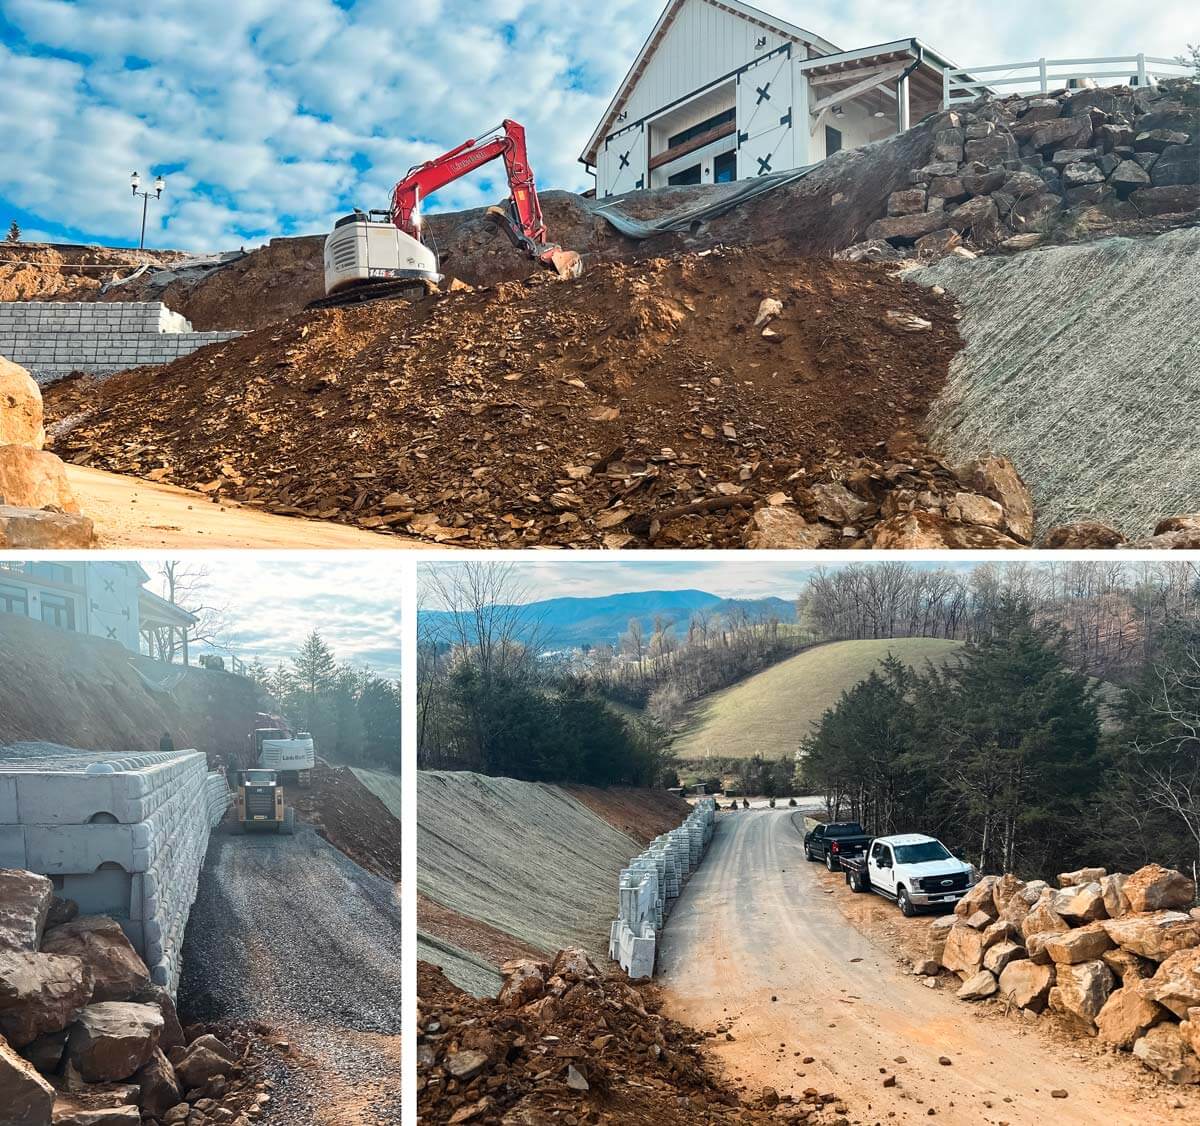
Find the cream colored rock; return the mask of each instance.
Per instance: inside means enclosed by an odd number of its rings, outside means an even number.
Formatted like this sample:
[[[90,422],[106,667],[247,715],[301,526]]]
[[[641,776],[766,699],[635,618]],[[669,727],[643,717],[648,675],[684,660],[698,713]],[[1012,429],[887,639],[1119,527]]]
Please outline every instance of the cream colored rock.
[[[1124,886],[1128,877],[1119,873],[1114,873],[1106,876],[1099,881],[1104,901],[1106,913],[1111,918],[1117,918],[1131,910],[1128,898],[1124,893]]]
[[[780,506],[768,506],[755,511],[745,541],[745,547],[752,549],[814,549],[828,546],[833,536],[832,529],[820,524],[810,524],[792,508]]]
[[[974,491],[997,501],[1004,510],[1004,527],[1011,536],[1022,543],[1029,544],[1033,538],[1034,518],[1032,494],[1021,478],[1012,462],[1005,458],[987,458],[974,463],[970,481]]]
[[[1004,911],[1010,901],[1025,889],[1026,883],[1012,873],[1008,873],[999,878],[992,886],[993,901],[999,915],[1003,916]]]
[[[1073,871],[1058,874],[1059,888],[1070,888],[1100,881],[1107,875],[1107,870],[1103,868],[1084,868]]]
[[[1103,920],[1101,924],[1115,944],[1140,956],[1160,963],[1175,952],[1200,946],[1200,920],[1180,911],[1165,910],[1138,914],[1129,914],[1115,920]]]
[[[942,965],[947,969],[960,975],[964,980],[978,972],[982,965],[984,951],[982,933],[960,922],[948,935],[942,955]]]
[[[1101,954],[1102,959],[1122,982],[1129,982],[1150,979],[1158,969],[1156,963],[1121,947],[1115,947]]]
[[[90,547],[96,542],[93,521],[81,515],[60,513],[48,510],[0,505],[0,549],[65,549]]]
[[[1064,1010],[1075,1017],[1088,1031],[1094,1031],[1096,1018],[1107,1001],[1115,985],[1115,978],[1101,959],[1077,964],[1056,963],[1056,985]]]
[[[998,917],[999,911],[994,900],[994,891],[999,882],[999,877],[992,875],[985,875],[955,904],[954,913],[959,919],[966,920],[979,911],[985,912],[991,921]]]
[[[953,915],[940,916],[932,921],[930,925],[927,946],[928,953],[931,958],[941,964],[943,954],[947,939],[957,921]]]
[[[1133,1053],[1144,1065],[1160,1074],[1171,1082],[1179,1084],[1200,1084],[1200,1059],[1181,1035],[1180,1027],[1172,1023],[1162,1023],[1153,1027],[1133,1045]]]
[[[1127,1051],[1153,1026],[1167,1019],[1169,1015],[1166,1009],[1145,995],[1143,982],[1136,981],[1112,991],[1096,1019],[1100,1039]]]
[[[1165,1007],[1181,1020],[1188,1018],[1189,1010],[1200,1007],[1200,947],[1176,952],[1163,961],[1152,979],[1143,986],[1147,995]]]
[[[1124,896],[1128,899],[1131,911],[1137,913],[1190,908],[1195,901],[1196,893],[1196,884],[1180,872],[1151,863],[1129,876],[1123,887]]]
[[[1064,888],[1056,894],[1053,904],[1054,910],[1070,923],[1077,926],[1108,917],[1101,886],[1097,881]]]
[[[1068,923],[1054,910],[1052,902],[1053,892],[1045,896],[1031,909],[1022,922],[1022,933],[1027,939],[1030,935],[1051,932],[1064,932],[1070,929]]]
[[[18,445],[0,445],[0,505],[38,509],[53,508],[69,514],[78,514],[80,509],[69,484],[63,462],[54,454]]]
[[[1056,980],[1056,968],[1052,965],[1038,965],[1028,960],[1018,960],[1009,963],[1002,971],[999,978],[999,992],[1003,997],[1010,998],[1020,1008],[1040,1012],[1045,1008],[1049,993]]]
[[[984,955],[983,964],[984,969],[995,975],[1000,975],[1007,966],[1016,961],[1026,959],[1026,952],[1023,946],[1009,941],[1005,941],[987,949]]]
[[[43,422],[43,406],[41,393],[36,383],[24,368],[0,356],[0,445],[19,445],[35,450],[43,449],[46,437]]]
[[[1093,961],[1099,958],[1114,945],[1107,933],[1100,925],[1093,924],[1088,926],[1059,933],[1048,939],[1044,946],[1046,952],[1055,963],[1064,964],[1076,964]]]
[[[957,997],[962,1000],[971,1001],[982,1000],[995,994],[998,990],[998,985],[995,976],[987,970],[981,970],[967,979],[957,992]]]
[[[1180,1032],[1183,1039],[1199,1057],[1200,1055],[1200,1007],[1189,1010],[1188,1018],[1179,1025]]]

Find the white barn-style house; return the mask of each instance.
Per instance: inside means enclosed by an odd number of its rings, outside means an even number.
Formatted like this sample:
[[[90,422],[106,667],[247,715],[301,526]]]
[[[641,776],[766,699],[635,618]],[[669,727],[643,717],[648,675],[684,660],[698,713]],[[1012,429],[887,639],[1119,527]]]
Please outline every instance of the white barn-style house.
[[[646,188],[740,180],[811,165],[840,150],[853,148],[894,135],[942,105],[944,72],[955,68],[944,56],[915,38],[847,51],[814,34],[736,0],[670,0],[579,159],[595,173],[598,198]]]

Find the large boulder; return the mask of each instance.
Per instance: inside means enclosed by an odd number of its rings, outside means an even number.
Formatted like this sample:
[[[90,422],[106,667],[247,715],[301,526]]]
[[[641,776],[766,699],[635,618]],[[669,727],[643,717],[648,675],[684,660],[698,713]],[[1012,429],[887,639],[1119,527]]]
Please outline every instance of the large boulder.
[[[1080,926],[1108,916],[1101,885],[1097,881],[1064,888],[1056,894],[1053,903],[1054,910],[1072,925]]]
[[[68,1026],[92,998],[92,981],[90,973],[79,958],[9,951],[0,953],[0,1032],[13,1047],[22,1048],[44,1035],[60,1031]]]
[[[1103,868],[1084,868],[1077,870],[1058,874],[1059,888],[1071,888],[1100,881],[1107,875],[1107,870]]]
[[[1026,952],[1024,947],[1014,942],[1006,941],[996,944],[985,951],[983,962],[984,969],[995,975],[1000,975],[1007,966],[1016,961],[1026,959]]]
[[[1192,906],[1196,897],[1196,886],[1194,882],[1176,870],[1166,868],[1157,864],[1150,864],[1133,873],[1124,883],[1123,891],[1132,912],[1141,913],[1177,909],[1186,910]]]
[[[0,1126],[50,1126],[55,1095],[54,1089],[31,1064],[15,1052],[0,1035]]]
[[[983,935],[973,928],[961,923],[951,930],[947,938],[942,957],[942,964],[946,969],[956,973],[965,980],[975,975],[982,967],[984,951],[984,942]]]
[[[1032,907],[1022,922],[1021,926],[1024,937],[1028,939],[1031,935],[1052,932],[1062,933],[1070,929],[1069,924],[1053,909],[1053,893],[1048,893]]]
[[[957,922],[956,917],[952,915],[940,916],[932,921],[930,925],[927,946],[929,957],[941,964],[947,938]]]
[[[1095,1030],[1095,1020],[1115,987],[1115,978],[1102,960],[1097,960],[1076,964],[1056,963],[1056,988],[1063,1009],[1090,1033]]]
[[[1044,949],[1053,962],[1061,964],[1076,964],[1093,961],[1099,958],[1114,945],[1107,933],[1100,925],[1094,924],[1087,926],[1055,934],[1045,941]]]
[[[117,922],[105,916],[82,916],[47,932],[42,945],[43,952],[69,955],[80,958],[90,969],[94,982],[92,1000],[96,1002],[129,1000],[150,984],[150,973]]]
[[[999,990],[995,975],[987,970],[981,970],[965,981],[956,994],[959,999],[969,1001],[983,1000],[995,994]]]
[[[985,875],[955,904],[954,913],[959,919],[965,920],[980,911],[986,913],[990,920],[995,920],[1000,912],[994,901],[994,890],[1000,879],[993,875]]]
[[[1123,983],[1149,979],[1153,977],[1158,968],[1156,963],[1121,947],[1114,947],[1101,955],[1102,959]]]
[[[1012,873],[1007,873],[996,880],[992,887],[992,896],[998,917],[1003,917],[1004,911],[1010,901],[1024,890],[1026,886],[1025,882]]]
[[[829,545],[834,533],[831,528],[819,523],[809,523],[795,509],[782,505],[768,505],[755,512],[745,534],[744,543],[747,548],[762,550],[803,550],[820,548]]]
[[[1200,1084],[1200,1059],[1183,1038],[1178,1025],[1171,1023],[1161,1023],[1148,1030],[1146,1034],[1135,1042],[1132,1053],[1147,1067],[1157,1072],[1173,1083],[1182,1084]]]
[[[37,549],[54,550],[92,547],[95,541],[94,525],[91,519],[80,515],[33,508],[0,504],[0,549]]]
[[[1145,995],[1145,982],[1134,982],[1116,989],[1110,995],[1096,1018],[1100,1038],[1124,1050],[1131,1050],[1135,1042],[1151,1028],[1169,1018],[1167,1010]]]
[[[17,445],[0,446],[0,505],[38,509],[51,508],[70,514],[78,514],[80,510],[67,478],[65,466],[60,458],[48,452]]]
[[[545,991],[545,985],[549,970],[548,964],[531,959],[514,959],[505,963],[500,970],[505,981],[497,998],[502,1008],[516,1009],[542,996]]]
[[[1188,1019],[1180,1023],[1179,1027],[1182,1038],[1199,1057],[1200,1055],[1200,1008],[1196,1008],[1189,1011]]]
[[[136,1072],[134,1081],[139,1087],[138,1105],[145,1117],[161,1119],[169,1109],[183,1101],[183,1093],[176,1077],[174,1069],[160,1048],[155,1048],[147,1062]]]
[[[67,1056],[86,1082],[116,1082],[133,1076],[150,1058],[158,1044],[163,1028],[163,1018],[157,1007],[124,1002],[104,1002],[87,1006],[72,1026],[67,1046]]]
[[[17,445],[40,451],[44,447],[46,435],[43,424],[43,401],[38,385],[24,368],[0,356],[0,446]]]
[[[1189,1010],[1200,1006],[1200,947],[1176,952],[1163,961],[1154,976],[1145,986],[1147,995],[1168,1009],[1180,1019],[1187,1019]]]
[[[200,1088],[217,1075],[229,1075],[232,1065],[224,1056],[203,1045],[194,1045],[175,1065],[176,1075],[185,1089],[190,1090]]]
[[[1106,914],[1111,918],[1118,918],[1131,910],[1130,903],[1124,892],[1124,886],[1128,877],[1119,873],[1115,873],[1103,877],[1099,882],[1104,902]]]
[[[0,951],[38,952],[53,897],[53,886],[48,878],[20,869],[0,868]]]
[[[999,990],[1002,997],[1010,998],[1020,1008],[1040,1012],[1045,1008],[1050,990],[1055,985],[1056,971],[1054,965],[1038,965],[1028,960],[1019,960],[1008,963],[999,976]]]
[[[990,457],[975,461],[970,482],[975,492],[997,501],[1004,510],[1004,529],[1010,536],[1024,544],[1032,543],[1034,523],[1034,512],[1032,494],[1009,459],[1001,457]]]
[[[1100,922],[1114,943],[1142,957],[1161,962],[1175,952],[1200,946],[1200,920],[1182,911],[1164,910],[1139,914],[1129,914],[1114,920],[1104,920]]]
[[[155,1005],[163,1016],[164,1026],[159,1042],[159,1047],[165,1052],[176,1046],[185,1044],[185,1036],[177,1012],[174,1000],[166,989],[156,984],[149,984],[128,999],[139,1004]]]

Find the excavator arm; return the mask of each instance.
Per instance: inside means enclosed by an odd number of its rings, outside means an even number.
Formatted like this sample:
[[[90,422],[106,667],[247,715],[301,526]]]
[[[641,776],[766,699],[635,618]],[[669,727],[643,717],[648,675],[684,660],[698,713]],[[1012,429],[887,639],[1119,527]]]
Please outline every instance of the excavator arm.
[[[578,254],[546,241],[546,229],[532,171],[528,159],[524,127],[515,121],[505,120],[498,130],[482,138],[469,140],[441,156],[414,168],[393,189],[392,222],[404,234],[420,240],[420,203],[439,189],[496,159],[503,158],[510,190],[509,208],[489,208],[489,216],[500,224],[515,244],[544,266],[555,271],[563,278],[578,277],[582,271],[582,261]]]

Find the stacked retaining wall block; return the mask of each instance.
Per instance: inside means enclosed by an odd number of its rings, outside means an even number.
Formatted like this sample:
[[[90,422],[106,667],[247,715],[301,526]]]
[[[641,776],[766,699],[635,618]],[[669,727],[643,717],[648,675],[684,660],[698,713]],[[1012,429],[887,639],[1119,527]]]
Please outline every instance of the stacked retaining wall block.
[[[610,955],[634,980],[648,978],[654,974],[658,937],[673,904],[692,873],[699,866],[714,832],[716,809],[714,799],[703,799],[679,828],[660,836],[621,873],[619,887],[619,912],[610,929]]]
[[[40,385],[76,372],[105,376],[140,366],[169,363],[206,345],[223,342],[241,335],[237,332],[194,332],[189,321],[160,302],[67,303],[63,302],[0,302],[0,355],[26,368]]]
[[[178,982],[183,935],[212,828],[222,819],[230,798],[224,777],[208,770],[205,755],[193,751],[83,761],[77,768],[57,762],[48,768],[0,766],[0,867],[22,868],[52,877],[57,893],[77,901],[83,914],[107,914],[117,919],[149,967],[154,981],[174,992]]]

